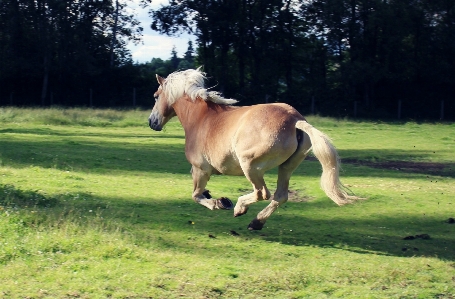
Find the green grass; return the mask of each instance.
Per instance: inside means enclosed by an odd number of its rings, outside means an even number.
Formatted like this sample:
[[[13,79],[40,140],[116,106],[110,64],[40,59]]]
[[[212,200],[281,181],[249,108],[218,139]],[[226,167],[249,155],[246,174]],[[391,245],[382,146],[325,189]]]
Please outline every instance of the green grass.
[[[455,298],[455,225],[446,221],[455,217],[455,125],[448,123],[388,123],[309,117],[309,122],[332,137],[344,162],[342,179],[355,193],[369,199],[339,208],[325,196],[319,187],[320,166],[317,161],[304,161],[292,178],[290,189],[299,194],[271,217],[262,231],[249,232],[246,228],[250,221],[267,203],[254,204],[246,215],[234,219],[231,211],[211,211],[191,201],[192,183],[189,163],[185,160],[183,130],[177,121],[170,122],[163,132],[153,132],[146,126],[149,111],[130,111],[75,109],[34,109],[0,108],[0,298]],[[208,186],[214,196],[226,196],[234,200],[251,188],[245,177],[213,176]],[[273,190],[277,173],[273,170],[265,179]],[[426,233],[430,238],[403,239]],[[234,229],[240,236],[230,235]]]

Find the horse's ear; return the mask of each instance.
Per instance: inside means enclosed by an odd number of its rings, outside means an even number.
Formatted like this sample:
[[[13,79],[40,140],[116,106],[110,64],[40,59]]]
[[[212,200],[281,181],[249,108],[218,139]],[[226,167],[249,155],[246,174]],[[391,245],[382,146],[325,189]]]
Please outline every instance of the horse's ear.
[[[164,84],[165,78],[163,78],[157,74],[156,73],[156,77],[159,84],[162,85]]]

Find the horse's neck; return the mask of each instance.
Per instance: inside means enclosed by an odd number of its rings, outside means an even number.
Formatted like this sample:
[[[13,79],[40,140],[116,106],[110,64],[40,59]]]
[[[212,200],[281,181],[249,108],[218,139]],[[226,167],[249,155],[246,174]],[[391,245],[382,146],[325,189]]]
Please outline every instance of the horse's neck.
[[[174,110],[182,125],[186,133],[193,131],[199,127],[201,122],[206,116],[208,112],[208,107],[207,103],[203,100],[199,98],[193,101],[185,95],[184,97],[177,100],[173,106]]]

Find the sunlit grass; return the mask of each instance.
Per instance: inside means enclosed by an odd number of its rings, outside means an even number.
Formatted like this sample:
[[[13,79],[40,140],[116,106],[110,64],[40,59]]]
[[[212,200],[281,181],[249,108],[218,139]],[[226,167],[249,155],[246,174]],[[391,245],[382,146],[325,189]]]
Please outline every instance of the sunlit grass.
[[[455,216],[454,159],[455,132],[453,124],[381,123],[308,117],[311,123],[332,137],[344,162],[342,179],[355,193],[369,199],[339,208],[325,196],[319,187],[320,166],[317,161],[305,161],[294,174],[290,188],[300,194],[271,216],[263,231],[251,232],[246,230],[247,223],[268,203],[258,203],[244,216],[233,219],[231,211],[210,211],[191,201],[192,183],[189,164],[185,161],[183,131],[177,121],[169,123],[164,132],[153,132],[146,126],[148,111],[130,111],[75,109],[28,109],[4,108],[0,111],[0,262],[0,297],[10,298],[333,298],[452,298],[455,294],[455,224],[449,224],[448,219]],[[227,196],[234,200],[251,187],[244,177],[213,176],[208,187],[214,196]],[[432,168],[415,169],[377,166],[388,161],[435,163]],[[271,171],[265,178],[271,189],[276,185],[276,171]],[[403,239],[427,233],[430,238]],[[448,167],[433,168],[442,164]]]

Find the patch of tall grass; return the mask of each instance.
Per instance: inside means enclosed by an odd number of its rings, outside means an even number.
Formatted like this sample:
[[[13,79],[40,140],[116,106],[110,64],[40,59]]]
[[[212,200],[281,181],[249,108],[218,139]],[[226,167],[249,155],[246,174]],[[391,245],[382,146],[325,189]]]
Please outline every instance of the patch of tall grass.
[[[0,109],[0,123],[25,123],[47,125],[75,126],[112,127],[121,127],[142,126],[147,123],[148,112],[140,109],[130,110],[102,109],[80,108],[64,108],[54,107],[43,109],[39,108],[26,108],[4,107]]]

